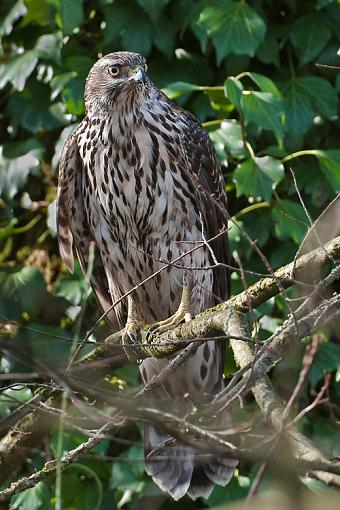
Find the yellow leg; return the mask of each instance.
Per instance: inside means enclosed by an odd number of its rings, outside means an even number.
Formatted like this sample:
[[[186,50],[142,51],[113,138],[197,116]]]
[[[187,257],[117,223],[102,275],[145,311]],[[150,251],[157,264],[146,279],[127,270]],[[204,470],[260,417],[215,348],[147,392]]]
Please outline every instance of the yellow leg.
[[[141,341],[140,330],[142,329],[143,325],[142,321],[138,318],[138,314],[134,297],[130,294],[128,297],[128,313],[126,325],[122,337],[122,342],[124,350],[126,354],[130,361],[135,361],[138,356],[138,350],[133,348],[141,345]]]
[[[153,325],[148,331],[148,335],[159,335],[174,328],[184,321],[187,322],[192,319],[190,312],[190,301],[192,290],[192,279],[190,275],[189,276],[185,274],[183,280],[183,285],[181,299],[179,306],[177,310],[173,315],[168,318]]]

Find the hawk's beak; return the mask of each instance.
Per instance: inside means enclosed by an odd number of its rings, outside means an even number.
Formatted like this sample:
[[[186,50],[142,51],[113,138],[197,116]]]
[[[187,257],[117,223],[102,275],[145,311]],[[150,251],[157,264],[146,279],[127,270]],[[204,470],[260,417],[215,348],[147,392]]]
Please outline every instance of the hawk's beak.
[[[136,72],[132,75],[131,79],[132,79],[135,81],[145,84],[147,77],[146,79],[146,74],[143,68],[138,66]]]

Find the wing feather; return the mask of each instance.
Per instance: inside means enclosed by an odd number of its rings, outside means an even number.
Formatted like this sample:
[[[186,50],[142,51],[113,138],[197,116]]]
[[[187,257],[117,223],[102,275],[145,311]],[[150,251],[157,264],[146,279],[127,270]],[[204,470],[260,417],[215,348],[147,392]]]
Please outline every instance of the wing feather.
[[[79,127],[67,140],[62,151],[59,167],[57,198],[57,231],[60,254],[70,272],[73,272],[74,265],[73,248],[75,248],[82,270],[85,275],[89,262],[90,245],[94,240],[90,230],[83,202],[82,191],[83,165],[79,153],[77,141],[77,131],[83,128],[81,123]],[[105,312],[112,304],[112,299],[108,290],[109,286],[99,250],[95,247],[92,273],[90,278],[93,291],[101,307]],[[108,313],[107,318],[113,326],[117,328],[117,318],[113,310]]]
[[[185,170],[197,195],[204,222],[207,239],[212,238],[227,227],[227,198],[224,189],[224,178],[212,143],[207,133],[196,118],[188,112],[181,110],[181,114],[186,116],[186,129],[181,140],[187,163]],[[223,300],[228,299],[230,292],[230,272],[222,267],[216,267],[213,271],[214,277],[213,292],[216,297]],[[214,241],[210,245],[218,262],[226,264],[230,264],[230,256],[228,238],[227,233],[220,236]]]

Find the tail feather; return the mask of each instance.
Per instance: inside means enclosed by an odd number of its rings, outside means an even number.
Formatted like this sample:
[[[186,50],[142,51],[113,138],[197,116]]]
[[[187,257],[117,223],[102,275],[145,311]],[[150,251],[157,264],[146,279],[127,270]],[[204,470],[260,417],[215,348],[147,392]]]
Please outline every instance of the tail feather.
[[[203,467],[206,477],[214,483],[219,485],[226,486],[230,481],[233,475],[235,469],[238,463],[237,459],[231,459],[220,457],[214,457],[209,463],[204,465]]]
[[[164,491],[169,492],[176,501],[185,495],[190,485],[194,464],[194,450],[190,447],[183,445],[179,445],[165,446],[158,449],[159,445],[171,437],[160,433],[152,425],[146,425],[144,430],[145,452],[145,467],[147,472],[153,479],[158,486]],[[152,452],[155,448],[156,450],[154,456]]]
[[[168,492],[176,501],[187,494],[194,500],[199,497],[208,498],[216,484],[224,486],[228,484],[232,477],[238,461],[234,459],[229,459],[222,457],[209,456],[207,461],[203,461],[194,448],[180,443],[176,443],[170,446],[159,446],[171,437],[158,432],[156,428],[150,425],[146,425],[144,430],[145,450],[145,465],[147,473],[152,477],[155,482],[162,490]],[[152,450],[156,450],[153,456]]]
[[[191,481],[190,486],[187,493],[195,501],[198,497],[202,497],[206,499],[210,496],[214,488],[214,484],[206,475],[203,466],[199,465],[194,469]]]
[[[200,444],[202,440],[197,438],[194,447],[179,443],[160,428],[147,424],[145,428],[144,438],[145,444],[146,470],[160,488],[169,493],[176,501],[187,493],[193,500],[199,497],[208,498],[216,484],[224,486],[228,484],[232,477],[235,468],[238,462],[234,459],[229,459],[217,454],[200,454]],[[190,415],[194,408],[204,410],[204,406],[208,404],[214,394],[223,388],[223,353],[221,345],[211,340],[203,346],[199,346],[194,354],[181,366],[168,376],[166,384],[157,389],[154,404],[162,409],[176,409],[182,416]],[[161,372],[169,363],[169,358],[147,358],[140,366],[142,379],[145,385]],[[216,429],[228,427],[230,421],[229,410],[216,417]],[[210,416],[206,416],[212,426]]]

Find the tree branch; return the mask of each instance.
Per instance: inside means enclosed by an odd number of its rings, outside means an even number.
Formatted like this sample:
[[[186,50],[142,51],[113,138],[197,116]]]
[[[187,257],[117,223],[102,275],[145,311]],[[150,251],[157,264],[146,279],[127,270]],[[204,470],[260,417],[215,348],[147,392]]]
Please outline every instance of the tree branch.
[[[267,371],[299,340],[311,332],[315,326],[325,322],[339,312],[339,301],[336,297],[324,302],[305,317],[298,321],[298,332],[294,322],[289,319],[276,335],[262,347],[255,357],[250,359],[245,349],[250,349],[244,340],[249,337],[249,332],[239,331],[230,315],[230,307],[240,311],[247,311],[251,306],[255,308],[279,292],[277,280],[286,288],[297,282],[296,278],[300,270],[313,271],[327,262],[340,256],[340,236],[323,246],[295,260],[295,274],[292,276],[293,262],[275,272],[275,277],[265,278],[230,300],[200,314],[193,320],[174,329],[166,340],[155,338],[148,342],[145,331],[142,332],[144,353],[138,351],[138,357],[149,356],[162,357],[171,355],[196,339],[203,341],[208,338],[219,337],[229,338],[234,349],[238,348],[237,359],[246,376],[232,387],[217,397],[230,400],[241,392],[245,392],[252,386],[258,404],[265,416],[269,416],[274,428],[281,422],[281,409],[274,398],[267,379],[263,379]],[[27,447],[36,447],[43,437],[53,426],[54,418],[48,415],[44,406],[40,406],[21,418],[0,442],[0,483],[4,482],[7,478],[26,458]],[[79,379],[81,375],[96,372],[97,378],[111,372],[116,367],[120,366],[126,362],[126,357],[118,346],[114,347],[108,344],[96,348],[72,368],[71,375]],[[314,458],[311,445],[294,434],[295,442],[300,444],[298,448],[302,458],[313,458],[317,461],[313,469],[326,470],[332,466],[316,451]],[[51,398],[49,405],[58,408],[59,397],[45,393],[45,398]],[[269,402],[275,403],[275,413]],[[249,368],[243,361],[248,359]]]

